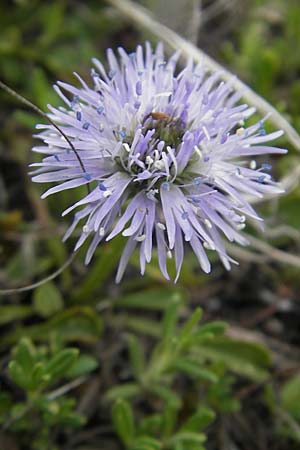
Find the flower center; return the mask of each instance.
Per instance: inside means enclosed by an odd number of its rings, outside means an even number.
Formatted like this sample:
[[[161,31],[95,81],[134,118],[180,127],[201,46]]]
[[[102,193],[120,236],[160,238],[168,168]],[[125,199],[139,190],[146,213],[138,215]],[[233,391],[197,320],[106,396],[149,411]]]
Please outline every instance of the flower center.
[[[176,156],[186,129],[185,123],[179,118],[175,118],[163,112],[153,112],[145,116],[140,126],[136,131],[134,135],[122,136],[122,144],[119,152],[115,159],[122,167],[122,169],[129,173],[139,185],[150,190],[162,178],[168,181],[174,181],[177,174],[177,167]]]

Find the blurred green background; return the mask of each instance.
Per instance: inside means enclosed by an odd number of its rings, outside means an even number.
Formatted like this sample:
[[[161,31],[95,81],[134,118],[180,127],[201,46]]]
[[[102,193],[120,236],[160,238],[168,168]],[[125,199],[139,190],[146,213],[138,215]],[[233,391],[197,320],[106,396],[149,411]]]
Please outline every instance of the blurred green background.
[[[32,291],[0,297],[0,400],[0,450],[112,449],[147,450],[163,449],[186,450],[253,450],[295,450],[300,448],[300,280],[300,155],[284,138],[281,144],[289,148],[289,155],[271,160],[275,176],[286,180],[288,190],[281,198],[256,206],[267,222],[264,236],[250,227],[246,230],[258,239],[253,247],[242,250],[231,248],[241,264],[228,274],[216,260],[211,275],[201,273],[195,257],[187,251],[180,279],[176,286],[165,281],[157,267],[156,256],[143,277],[139,276],[138,259],[134,257],[121,285],[115,285],[114,276],[123,243],[118,239],[101,245],[89,267],[83,265],[84,248],[58,277]],[[105,61],[105,48],[121,46],[130,51],[147,38],[156,43],[155,38],[124,19],[103,1],[82,1],[0,0],[0,79],[44,110],[48,104],[57,105],[61,103],[51,86],[59,79],[75,84],[74,71],[89,81],[92,56]],[[143,2],[157,17],[191,39],[273,104],[296,129],[300,131],[300,6],[298,0],[216,0],[165,2],[149,0]],[[0,91],[0,288],[24,286],[41,279],[61,266],[72,252],[73,241],[62,244],[61,239],[69,219],[60,217],[61,211],[81,196],[80,189],[61,193],[44,201],[39,199],[44,187],[32,184],[28,175],[28,164],[39,159],[30,150],[34,142],[32,135],[41,119],[9,94]],[[203,309],[204,329],[197,329],[199,306]],[[223,320],[229,324],[226,333]]]

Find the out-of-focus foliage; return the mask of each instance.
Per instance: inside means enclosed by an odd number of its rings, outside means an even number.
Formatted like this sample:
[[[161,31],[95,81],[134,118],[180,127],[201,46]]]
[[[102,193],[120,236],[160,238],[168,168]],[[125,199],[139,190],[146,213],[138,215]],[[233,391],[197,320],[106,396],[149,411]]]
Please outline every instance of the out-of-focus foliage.
[[[266,260],[251,262],[241,259],[241,265],[227,275],[218,264],[210,276],[202,274],[192,253],[186,255],[179,284],[173,285],[163,281],[155,257],[144,278],[139,275],[137,257],[133,258],[130,272],[120,287],[115,285],[113,279],[123,242],[116,239],[99,247],[91,265],[86,268],[82,262],[84,249],[58,277],[28,292],[0,297],[0,426],[0,448],[7,450],[97,450],[155,450],[248,449],[297,450],[300,441],[299,356],[299,269]],[[88,80],[91,56],[103,57],[106,47],[122,45],[130,50],[145,36],[127,24],[102,2],[21,0],[0,3],[0,78],[45,110],[47,103],[61,104],[51,86],[58,79],[74,82],[73,70]],[[30,153],[35,123],[42,120],[13,98],[0,91],[0,288],[22,286],[42,278],[62,265],[72,250],[72,243],[64,244],[60,241],[67,224],[59,213],[80,196],[79,190],[64,192],[46,201],[39,200],[40,186],[30,184],[27,165],[38,157]],[[235,1],[203,1],[201,34],[208,36],[208,51],[279,108],[299,130],[300,124],[300,8],[297,0],[247,0],[236,18]],[[261,207],[267,226],[265,238],[285,251],[299,254],[300,190],[297,186],[278,201]],[[299,154],[290,147],[289,156],[272,161],[275,177],[288,176],[300,163]],[[283,227],[286,232],[274,234],[269,231]]]

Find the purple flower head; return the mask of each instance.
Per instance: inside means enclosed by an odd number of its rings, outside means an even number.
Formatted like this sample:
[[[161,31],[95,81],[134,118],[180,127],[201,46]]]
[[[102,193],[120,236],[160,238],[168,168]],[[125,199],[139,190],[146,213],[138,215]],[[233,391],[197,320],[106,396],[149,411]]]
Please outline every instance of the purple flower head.
[[[38,125],[42,131],[38,136],[45,144],[32,150],[46,155],[41,163],[31,164],[37,168],[32,181],[59,183],[45,192],[42,197],[61,191],[89,184],[91,191],[64,212],[63,216],[76,209],[74,220],[64,237],[68,238],[80,222],[82,231],[76,246],[75,251],[89,238],[90,243],[86,256],[86,264],[90,261],[95,250],[102,240],[109,241],[120,233],[127,238],[115,280],[120,281],[133,251],[137,247],[139,252],[141,273],[145,272],[145,265],[151,261],[154,242],[157,248],[159,267],[168,280],[167,259],[174,258],[178,279],[184,256],[184,241],[189,242],[204,272],[210,272],[210,263],[205,249],[216,251],[227,270],[233,260],[226,253],[223,238],[244,245],[248,243],[241,233],[247,217],[261,221],[246,199],[250,196],[261,197],[265,194],[282,192],[270,176],[268,163],[259,167],[253,157],[273,153],[284,153],[284,150],[265,143],[282,136],[281,130],[267,135],[263,128],[263,121],[244,128],[244,121],[255,112],[245,104],[237,104],[241,94],[232,91],[230,83],[221,82],[219,73],[208,74],[203,64],[194,65],[190,60],[182,71],[176,71],[176,64],[179,54],[175,53],[169,60],[165,60],[161,43],[154,52],[147,42],[145,48],[138,46],[135,53],[128,54],[120,47],[118,59],[111,49],[107,51],[108,72],[98,59],[93,60],[96,70],[92,69],[93,88],[89,87],[79,76],[80,88],[59,81],[55,89],[67,107],[56,108],[49,106],[51,120],[57,124],[72,143],[74,150],[52,125]]]

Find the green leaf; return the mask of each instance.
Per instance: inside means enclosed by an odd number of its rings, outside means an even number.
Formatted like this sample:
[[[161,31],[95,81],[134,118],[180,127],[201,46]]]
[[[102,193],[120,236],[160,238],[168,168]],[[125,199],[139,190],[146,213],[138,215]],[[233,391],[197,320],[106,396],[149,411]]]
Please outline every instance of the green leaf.
[[[226,337],[216,337],[205,342],[205,344],[198,347],[192,352],[200,358],[202,358],[217,362],[221,362],[229,369],[235,373],[245,376],[255,381],[263,381],[268,377],[268,373],[267,369],[271,362],[270,354],[267,349],[258,343],[236,340]]]
[[[19,327],[16,331],[9,332],[0,343],[0,345],[11,344],[24,335],[26,335],[34,339],[38,339],[44,341],[48,341],[50,335],[57,333],[63,342],[70,341],[80,341],[86,343],[93,343],[99,339],[103,329],[103,322],[99,314],[96,314],[94,308],[86,306],[74,306],[58,313],[46,322],[40,324],[23,327]]]
[[[181,304],[181,300],[179,296],[175,295],[172,302],[169,306],[165,313],[163,320],[163,328],[162,337],[164,341],[164,342],[168,342],[175,336],[178,317],[180,304]]]
[[[202,316],[203,312],[201,308],[196,308],[196,309],[191,316],[185,323],[182,327],[179,336],[178,340],[178,344],[182,347],[185,346],[185,345],[190,338],[193,339],[193,337],[191,336],[194,329],[200,320]]]
[[[52,379],[55,379],[66,374],[71,368],[77,359],[79,355],[79,350],[74,348],[70,348],[68,349],[64,349],[52,357],[48,363],[46,364],[45,369],[46,373],[50,375]]]
[[[300,421],[300,376],[296,375],[286,382],[282,388],[280,396],[281,398],[282,407],[292,415],[294,419]]]
[[[197,433],[189,431],[183,431],[178,433],[172,438],[172,442],[176,444],[177,441],[181,442],[190,443],[201,444],[206,441],[206,436],[202,433]]]
[[[140,419],[139,423],[138,434],[150,434],[157,435],[162,426],[162,425],[164,418],[162,414],[160,414],[156,413],[149,416],[144,417]]]
[[[51,377],[49,373],[46,373],[45,366],[45,364],[41,362],[38,362],[34,365],[30,379],[30,384],[29,386],[30,390],[34,390],[39,388],[41,386],[39,385],[44,385],[48,384],[51,380]]]
[[[66,376],[70,377],[71,378],[76,378],[91,372],[97,368],[98,366],[98,361],[93,356],[86,354],[81,354],[78,358],[73,364],[70,369],[66,372]]]
[[[130,316],[123,316],[122,321],[125,327],[132,331],[136,333],[142,334],[153,337],[158,338],[161,336],[161,325],[159,322],[139,316],[135,316],[131,313]]]
[[[118,386],[114,387],[107,391],[106,396],[107,399],[112,401],[117,399],[119,398],[128,399],[135,396],[139,395],[141,391],[141,387],[136,383],[125,383],[125,384]]]
[[[190,358],[186,357],[180,357],[182,358],[177,358],[173,365],[175,369],[184,373],[190,376],[198,379],[215,383],[218,381],[217,375],[213,372],[201,366],[200,362]]]
[[[142,375],[145,369],[145,361],[143,349],[140,344],[137,338],[133,335],[128,335],[127,338],[129,353],[130,360],[133,373],[135,377],[135,378],[139,379]]]
[[[185,421],[181,428],[181,431],[188,431],[197,432],[207,427],[215,418],[215,414],[213,410],[203,406],[202,406],[198,408],[198,410]]]
[[[33,314],[31,313],[33,312],[31,306],[21,305],[2,305],[1,308],[0,321],[0,325],[3,325],[13,321],[17,321],[28,317]]]
[[[132,443],[135,433],[135,429],[133,413],[132,409],[129,403],[123,399],[118,399],[113,406],[112,411],[112,420],[116,431],[123,443],[128,446]]]
[[[25,372],[21,366],[21,365],[16,362],[18,361],[12,360],[9,364],[8,368],[10,376],[14,383],[21,387],[25,389],[27,388],[28,378],[27,374]]]
[[[176,424],[178,415],[179,405],[179,404],[174,406],[174,402],[167,404],[164,408],[163,414],[162,431],[162,435],[164,439],[165,439],[173,434]]]
[[[141,436],[143,437],[138,437],[134,442],[130,450],[161,450],[162,448],[162,443],[160,442],[156,439],[152,437],[148,436]]]
[[[178,296],[181,301],[185,300],[184,299],[184,294],[181,290],[177,289],[164,288],[156,289],[145,290],[135,293],[126,295],[118,299],[114,300],[114,305],[122,308],[150,310],[164,310],[168,308],[172,304],[174,300],[174,295]]]
[[[15,353],[15,358],[20,365],[21,365],[25,372],[26,373],[27,373],[31,372],[36,359],[36,350],[32,342],[29,338],[23,337],[19,342],[16,348]]]
[[[50,282],[38,287],[35,291],[33,297],[34,308],[37,313],[43,317],[48,317],[59,311],[63,308],[63,300],[59,290],[54,283]]]
[[[200,338],[204,335],[210,335],[215,336],[224,334],[224,333],[228,327],[228,323],[221,321],[214,321],[202,325],[200,329],[194,334],[194,339]]]

